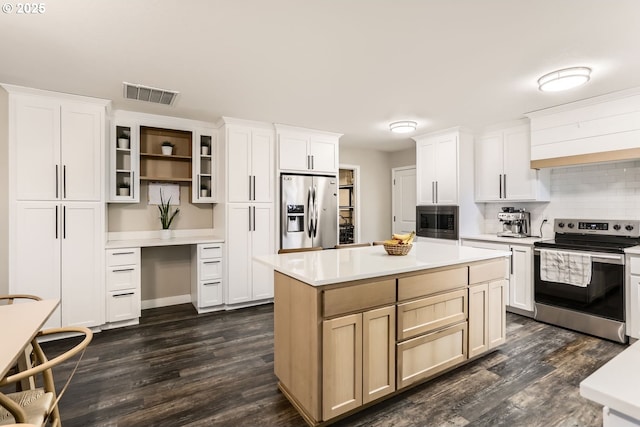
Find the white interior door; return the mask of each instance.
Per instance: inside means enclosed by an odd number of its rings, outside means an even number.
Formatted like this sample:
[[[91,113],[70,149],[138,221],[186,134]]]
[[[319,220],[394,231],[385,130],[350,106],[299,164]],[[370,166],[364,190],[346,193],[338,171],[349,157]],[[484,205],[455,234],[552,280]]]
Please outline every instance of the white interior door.
[[[392,229],[393,233],[405,233],[415,231],[416,227],[416,168],[412,166],[407,168],[396,168],[392,169],[392,196],[393,202],[392,221]]]

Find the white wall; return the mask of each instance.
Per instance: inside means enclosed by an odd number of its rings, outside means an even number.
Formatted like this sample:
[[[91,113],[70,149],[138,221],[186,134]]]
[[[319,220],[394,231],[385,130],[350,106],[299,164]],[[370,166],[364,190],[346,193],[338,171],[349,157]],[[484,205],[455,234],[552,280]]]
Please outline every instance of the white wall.
[[[8,244],[9,240],[8,236],[9,206],[8,186],[9,182],[8,171],[8,142],[9,138],[8,133],[9,126],[8,111],[8,95],[4,89],[0,88],[0,188],[4,190],[0,192],[0,291],[0,295],[9,294],[8,277],[8,258],[9,254],[8,249]]]
[[[416,150],[414,145],[414,147],[404,150],[394,152],[390,153],[389,157],[390,163],[390,168],[393,168],[407,166],[416,166]]]
[[[621,162],[551,169],[551,201],[547,203],[510,203],[486,204],[484,212],[485,218],[485,232],[492,233],[501,229],[496,216],[502,206],[513,206],[531,211],[532,225],[532,234],[538,235],[541,222],[546,216],[548,223],[543,226],[543,238],[553,238],[553,219],[563,217],[593,219],[640,219],[640,161],[627,161]]]
[[[388,239],[391,233],[391,178],[390,153],[375,150],[346,148],[341,146],[339,156],[341,163],[360,166],[360,182],[358,186],[361,195],[360,202],[361,211],[360,216],[361,221],[360,242]]]

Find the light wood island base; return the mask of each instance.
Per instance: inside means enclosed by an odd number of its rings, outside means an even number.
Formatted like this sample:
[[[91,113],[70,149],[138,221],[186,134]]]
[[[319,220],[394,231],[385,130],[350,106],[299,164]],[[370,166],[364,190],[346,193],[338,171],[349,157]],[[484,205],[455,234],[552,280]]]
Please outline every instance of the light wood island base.
[[[504,342],[506,317],[504,292],[507,269],[507,258],[496,258],[487,260],[373,278],[319,286],[314,286],[275,271],[274,324],[274,365],[279,388],[310,426],[327,425],[442,374],[485,354]]]

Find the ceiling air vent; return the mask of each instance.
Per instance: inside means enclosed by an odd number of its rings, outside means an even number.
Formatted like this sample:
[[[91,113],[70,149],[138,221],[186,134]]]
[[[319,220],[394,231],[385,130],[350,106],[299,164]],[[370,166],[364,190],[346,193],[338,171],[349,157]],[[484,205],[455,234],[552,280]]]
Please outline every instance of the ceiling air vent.
[[[123,82],[124,90],[124,98],[168,105],[172,105],[179,92],[168,90],[150,87],[142,85]]]

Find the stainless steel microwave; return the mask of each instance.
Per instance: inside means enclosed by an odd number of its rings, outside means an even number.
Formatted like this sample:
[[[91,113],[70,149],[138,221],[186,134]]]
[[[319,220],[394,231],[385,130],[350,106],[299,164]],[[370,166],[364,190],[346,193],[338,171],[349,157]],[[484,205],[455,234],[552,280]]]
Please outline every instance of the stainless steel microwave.
[[[416,207],[416,235],[423,237],[457,240],[459,236],[459,225],[458,216],[459,207],[455,205],[426,205]]]

